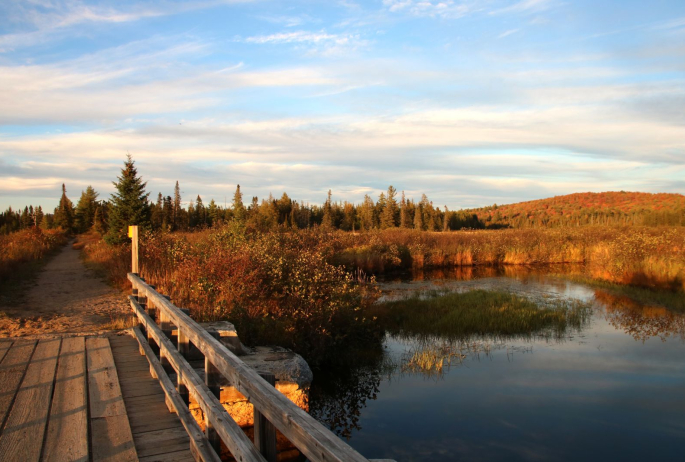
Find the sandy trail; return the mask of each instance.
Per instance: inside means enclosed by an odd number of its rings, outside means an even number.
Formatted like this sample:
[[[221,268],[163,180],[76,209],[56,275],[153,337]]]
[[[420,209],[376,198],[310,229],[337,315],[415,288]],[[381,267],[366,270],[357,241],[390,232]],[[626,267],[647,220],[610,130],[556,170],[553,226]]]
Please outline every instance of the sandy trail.
[[[59,334],[70,333],[90,333],[111,329],[112,321],[128,311],[126,299],[122,293],[108,285],[92,271],[86,268],[80,259],[78,250],[74,250],[70,244],[64,247],[45,267],[38,276],[35,284],[16,306],[0,306],[0,311],[7,315],[0,318],[0,337],[9,337]]]

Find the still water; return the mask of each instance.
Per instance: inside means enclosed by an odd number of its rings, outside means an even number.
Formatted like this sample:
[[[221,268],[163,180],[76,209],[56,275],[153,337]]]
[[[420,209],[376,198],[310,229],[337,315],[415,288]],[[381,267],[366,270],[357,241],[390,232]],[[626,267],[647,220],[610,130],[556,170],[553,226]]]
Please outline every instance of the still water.
[[[535,270],[514,271],[509,269],[482,273],[446,272],[389,278],[380,282],[386,300],[406,296],[416,291],[438,288],[448,290],[495,289],[513,292],[541,301],[558,298],[573,298],[591,302],[592,316],[580,330],[568,331],[561,337],[482,338],[457,346],[439,338],[427,339],[386,337],[383,354],[364,359],[354,370],[337,371],[327,376],[319,372],[311,389],[311,414],[330,426],[367,458],[388,458],[403,461],[465,460],[472,461],[685,460],[685,318],[660,307],[640,305],[620,297]],[[410,356],[428,344],[460,353],[440,371],[412,367]]]

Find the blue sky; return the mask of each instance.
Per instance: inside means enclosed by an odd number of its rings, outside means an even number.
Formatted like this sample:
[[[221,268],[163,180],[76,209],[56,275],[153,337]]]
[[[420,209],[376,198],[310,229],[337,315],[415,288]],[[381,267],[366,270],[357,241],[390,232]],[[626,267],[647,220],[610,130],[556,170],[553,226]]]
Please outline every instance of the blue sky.
[[[55,207],[64,182],[73,201],[88,184],[108,198],[127,152],[133,156],[151,194],[171,194],[178,179],[185,201],[201,195],[204,201],[230,199],[238,182],[246,196],[288,195],[304,202],[322,203],[331,188],[334,200],[361,201],[365,193],[375,197],[390,184],[417,199],[425,192],[435,204],[453,209],[515,202],[575,192],[617,190],[685,193],[685,1],[456,0],[443,2],[403,0],[316,2],[312,1],[150,0],[145,1],[5,0],[0,5],[0,208],[33,204]]]

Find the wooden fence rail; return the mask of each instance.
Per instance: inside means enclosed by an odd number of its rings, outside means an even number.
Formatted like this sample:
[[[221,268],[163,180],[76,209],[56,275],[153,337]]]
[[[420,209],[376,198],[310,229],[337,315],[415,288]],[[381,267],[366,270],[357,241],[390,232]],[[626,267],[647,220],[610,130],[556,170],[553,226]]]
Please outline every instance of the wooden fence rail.
[[[159,375],[164,370],[163,365],[176,371],[177,377],[176,394],[172,401],[174,407],[188,404],[188,396],[192,396],[202,410],[205,417],[206,439],[199,439],[196,428],[190,423],[183,422],[189,432],[196,457],[201,460],[216,461],[216,455],[205,442],[216,449],[219,437],[238,461],[267,461],[219,402],[218,374],[222,376],[251,402],[260,417],[260,435],[264,425],[272,424],[311,461],[330,461],[349,462],[369,461],[277,390],[196,322],[189,317],[186,311],[178,308],[135,273],[128,273],[128,279],[132,283],[134,296],[129,297],[131,305],[145,331],[148,342],[159,350],[162,365],[154,368],[153,375]],[[205,382],[201,379],[185,358],[189,350],[189,341],[205,355]],[[177,328],[177,347],[169,339],[170,328],[169,323]],[[154,309],[159,316],[161,327],[154,321]],[[271,460],[273,456],[270,449],[265,451]],[[169,387],[171,382],[165,382],[162,387]],[[269,445],[259,444],[263,449]],[[140,341],[145,340],[140,334]]]

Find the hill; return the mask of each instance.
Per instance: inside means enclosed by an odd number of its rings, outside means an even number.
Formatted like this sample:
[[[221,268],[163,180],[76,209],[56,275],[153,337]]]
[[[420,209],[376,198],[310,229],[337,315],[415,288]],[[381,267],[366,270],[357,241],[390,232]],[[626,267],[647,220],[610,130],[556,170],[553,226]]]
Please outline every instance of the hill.
[[[495,205],[482,208],[467,210],[468,213],[477,215],[478,219],[485,227],[492,228],[510,227],[514,228],[598,225],[645,225],[649,226],[664,225],[685,225],[685,195],[671,193],[621,192],[577,193],[544,199],[504,205]]]

